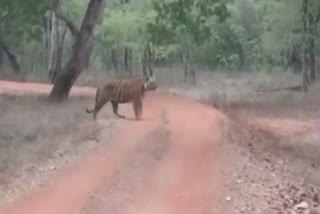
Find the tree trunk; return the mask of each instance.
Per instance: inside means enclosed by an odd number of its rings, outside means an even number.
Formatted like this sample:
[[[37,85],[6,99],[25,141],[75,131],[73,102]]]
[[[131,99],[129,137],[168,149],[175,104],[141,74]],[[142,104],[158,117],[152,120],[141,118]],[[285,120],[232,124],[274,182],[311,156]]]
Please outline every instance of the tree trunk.
[[[59,46],[57,56],[56,64],[54,74],[52,81],[54,81],[51,83],[55,83],[56,79],[56,78],[62,71],[62,61],[64,45],[65,37],[66,37],[67,27],[65,26],[63,33],[61,37],[60,39],[59,37]]]
[[[188,55],[184,56],[183,53],[179,52],[181,53],[179,53],[180,59],[182,62],[184,66],[184,83],[186,83],[188,78],[189,70],[189,62]]]
[[[143,75],[146,76],[150,75],[151,76],[153,75],[152,60],[152,53],[150,45],[150,43],[148,43],[145,47],[143,54],[142,61],[142,65]]]
[[[118,68],[117,55],[116,51],[113,47],[111,50],[111,54],[112,62],[115,74],[116,73],[118,73]]]
[[[132,58],[132,51],[130,48],[128,54],[129,54],[128,58],[129,62],[129,76],[132,77],[132,69],[133,65]]]
[[[45,33],[45,45],[48,56],[49,56],[50,39],[51,26],[51,22],[52,20],[50,16],[48,19],[47,17],[44,25]]]
[[[144,49],[142,59],[142,71],[144,76],[147,76],[147,51],[148,50]]]
[[[38,46],[36,45],[31,49],[33,50],[31,50],[33,54],[32,55],[31,57],[30,55],[30,64],[29,71],[27,72],[32,73],[34,72],[34,70],[35,66],[37,61],[39,61],[39,55]],[[40,60],[42,60],[41,58]]]
[[[79,34],[78,33],[77,38],[73,47],[71,59],[67,63],[61,74],[59,74],[52,90],[49,97],[53,100],[63,100],[67,98],[74,83],[80,74],[83,69],[88,66],[90,56],[92,52],[93,46],[92,35],[96,24],[103,10],[103,0],[90,0],[84,19],[83,19]]]
[[[65,24],[63,32],[60,38],[59,23],[57,12],[58,13],[59,13],[60,7],[60,0],[53,0],[51,1],[53,10],[52,11],[51,16],[48,20],[48,25],[52,27],[48,29],[48,39],[49,43],[48,50],[48,61],[49,79],[51,83],[55,83],[56,80],[58,75],[62,72],[62,59],[64,43],[67,30],[67,24]]]
[[[103,50],[102,48],[101,55],[101,60],[103,63],[106,73],[108,73],[110,68],[110,65],[108,59],[108,51],[105,47]]]
[[[150,45],[150,43],[148,43],[147,48],[147,60],[149,75],[152,76],[153,76],[152,60],[152,53]]]
[[[302,5],[302,9],[303,15],[302,13],[303,29],[303,58],[302,82],[302,86],[303,90],[305,93],[308,92],[309,83],[308,70],[308,62],[307,64],[308,59],[307,52],[308,52],[307,41],[307,23],[308,5],[308,0],[303,0]]]
[[[196,73],[193,65],[190,70],[190,74],[192,77],[192,84],[195,85],[196,85]]]
[[[309,64],[310,70],[310,79],[311,83],[315,81],[316,79],[316,67],[315,62],[316,64],[315,60],[314,45],[314,38],[312,42],[311,41],[310,54],[309,52],[310,56]]]
[[[309,83],[310,83],[309,79],[308,70],[308,59],[306,51],[304,51],[303,58],[303,64],[302,68],[303,66],[302,77],[302,87],[304,92],[308,92]]]
[[[184,83],[186,83],[188,78],[189,68],[187,61],[184,61]]]
[[[320,69],[320,56],[318,55],[316,55],[315,58],[315,62],[316,72],[317,74],[315,75],[319,75]]]
[[[50,18],[51,22],[51,28],[49,40],[49,45],[48,64],[48,73],[51,83],[55,83],[54,82],[56,76],[57,68],[58,62],[57,64],[58,58],[59,40],[58,21],[57,19],[54,11],[52,11],[51,14]]]
[[[310,14],[309,17],[309,30],[310,36],[309,34],[310,40],[309,55],[310,59],[309,61],[310,75],[310,79],[311,83],[315,81],[316,79],[316,75],[315,58],[315,41],[316,33],[315,35],[316,27],[316,22],[312,14]]]
[[[7,56],[11,64],[13,70],[15,74],[17,74],[21,75],[21,69],[20,65],[17,60],[17,58],[10,50],[8,46],[3,43],[0,43],[0,46],[1,48]]]
[[[3,64],[4,58],[4,52],[1,48],[0,51],[0,69]]]
[[[129,55],[128,57],[129,53],[129,50],[126,46],[124,49],[124,63],[125,71],[128,72],[129,72],[129,68],[128,59]]]

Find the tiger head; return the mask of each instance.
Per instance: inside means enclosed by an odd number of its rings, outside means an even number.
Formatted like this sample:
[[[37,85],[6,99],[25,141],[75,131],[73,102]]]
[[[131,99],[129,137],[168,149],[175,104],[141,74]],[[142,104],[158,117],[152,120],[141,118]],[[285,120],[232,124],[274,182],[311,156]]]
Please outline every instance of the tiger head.
[[[157,89],[157,84],[155,82],[155,76],[151,75],[153,76],[149,76],[145,77],[146,79],[144,85],[144,89],[147,91],[153,91]]]

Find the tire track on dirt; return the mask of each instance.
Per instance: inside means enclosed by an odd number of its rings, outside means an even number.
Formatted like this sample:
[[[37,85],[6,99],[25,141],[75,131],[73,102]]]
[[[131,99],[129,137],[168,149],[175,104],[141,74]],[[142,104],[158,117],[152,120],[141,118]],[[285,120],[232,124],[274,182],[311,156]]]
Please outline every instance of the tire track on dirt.
[[[146,97],[144,121],[120,120],[119,128],[109,144],[101,146],[73,166],[66,169],[43,188],[34,192],[20,200],[15,201],[6,208],[3,213],[14,214],[75,214],[80,212],[85,213],[120,213],[163,214],[180,213],[187,214],[218,213],[217,208],[223,190],[220,170],[222,166],[219,154],[218,146],[221,136],[219,125],[224,116],[210,107],[180,97],[157,93],[151,93]],[[132,115],[131,105],[127,105],[124,109],[127,115]],[[167,132],[161,134],[156,138],[152,138],[164,127]],[[82,93],[75,89],[74,93]]]
[[[36,213],[55,214],[65,214],[78,213],[85,205],[92,194],[104,183],[108,183],[116,171],[121,169],[128,161],[129,154],[141,143],[146,134],[153,131],[160,125],[160,121],[150,112],[146,111],[146,121],[131,121],[125,120],[121,121],[120,128],[108,144],[102,146],[77,163],[73,166],[66,169],[59,175],[43,188],[34,192],[27,196],[19,200],[15,201],[7,207],[4,208],[2,213],[15,214],[32,214]],[[124,109],[127,114],[131,115],[131,105]]]
[[[221,185],[223,184],[220,170],[221,166],[219,160],[218,144],[221,136],[219,125],[223,118],[221,114],[214,110],[201,104],[177,97],[172,97],[167,100],[168,116],[169,122],[168,126],[171,134],[170,139],[172,146],[165,161],[161,166],[153,179],[153,183],[149,188],[151,191],[148,195],[152,197],[146,197],[139,213],[167,214],[180,213],[186,214],[203,213],[218,213],[218,202],[223,190]]]
[[[141,213],[167,214],[174,213],[200,213],[217,213],[220,197],[222,192],[220,168],[217,147],[220,140],[219,123],[222,119],[222,115],[218,114],[215,110],[197,103],[179,98],[174,98],[167,95],[154,95],[152,104],[159,103],[153,106],[153,110],[158,109],[157,112],[161,112],[164,132],[158,132],[157,138],[145,138],[145,144],[140,145],[142,150],[132,153],[133,158],[131,164],[118,175],[114,179],[114,184],[105,186],[103,191],[100,192],[98,197],[92,200],[83,212],[84,214],[94,213],[98,214],[109,213],[117,213],[121,214],[126,213],[132,214]],[[164,108],[166,112],[158,110]],[[156,161],[154,157],[159,156]]]
[[[94,195],[82,210],[81,214],[103,214],[107,212],[115,214],[119,213],[139,213],[137,205],[138,196],[140,192],[145,190],[146,185],[149,183],[162,161],[166,156],[167,152],[170,147],[170,144],[163,141],[165,135],[167,135],[167,131],[162,128],[160,128],[145,138],[143,143],[136,147],[135,151],[130,154],[128,164],[116,173],[111,180],[111,181],[100,187],[98,192]]]
[[[146,192],[146,187],[150,186],[152,179],[157,172],[158,168],[166,157],[171,147],[171,143],[169,141],[170,131],[168,131],[166,113],[164,107],[158,103],[154,97],[150,97],[146,99],[148,107],[154,114],[161,121],[161,125],[157,127],[157,129],[145,135],[143,142],[136,147],[134,151],[130,153],[128,164],[118,171],[109,182],[99,188],[100,190],[90,200],[82,210],[81,214],[89,214],[93,213],[97,214],[112,213],[116,214],[117,213],[139,213],[139,204],[143,203],[144,198],[140,197],[140,195]],[[149,116],[144,117],[147,121]]]

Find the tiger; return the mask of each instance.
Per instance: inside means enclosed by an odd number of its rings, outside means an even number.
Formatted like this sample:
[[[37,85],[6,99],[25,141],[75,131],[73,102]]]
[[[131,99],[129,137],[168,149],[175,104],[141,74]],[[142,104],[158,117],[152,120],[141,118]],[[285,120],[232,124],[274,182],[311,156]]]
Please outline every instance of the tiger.
[[[118,105],[125,103],[132,103],[132,105],[136,120],[140,120],[142,115],[143,107],[143,99],[146,91],[154,91],[157,89],[157,85],[155,82],[155,78],[152,74],[152,76],[147,76],[131,78],[127,79],[117,80],[110,81],[103,85],[98,87],[96,90],[95,99],[95,103],[93,109],[86,109],[86,112],[90,114],[93,113],[93,118],[95,121],[98,113],[106,103],[110,101],[113,109],[113,113],[120,118],[125,118],[125,116],[118,113]]]

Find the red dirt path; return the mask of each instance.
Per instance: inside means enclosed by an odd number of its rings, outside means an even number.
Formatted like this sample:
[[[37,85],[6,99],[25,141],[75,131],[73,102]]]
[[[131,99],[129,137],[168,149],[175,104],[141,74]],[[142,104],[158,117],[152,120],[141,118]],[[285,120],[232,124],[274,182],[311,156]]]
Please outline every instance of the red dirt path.
[[[219,213],[218,208],[223,192],[223,184],[220,170],[222,166],[218,146],[221,135],[219,125],[224,116],[210,107],[183,98],[157,93],[149,93],[145,99],[143,121],[119,120],[120,125],[112,139],[104,139],[111,141],[106,145],[101,146],[73,165],[63,170],[46,185],[5,206],[2,213],[7,214],[72,214],[107,213],[168,214],[179,213],[188,214]],[[48,93],[50,86],[42,84],[8,82],[0,80],[0,93]],[[89,88],[79,88],[73,87],[72,94],[93,94],[94,90]],[[128,115],[132,115],[131,105],[125,105],[120,109]],[[104,119],[101,113],[97,122]]]

